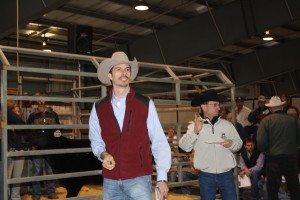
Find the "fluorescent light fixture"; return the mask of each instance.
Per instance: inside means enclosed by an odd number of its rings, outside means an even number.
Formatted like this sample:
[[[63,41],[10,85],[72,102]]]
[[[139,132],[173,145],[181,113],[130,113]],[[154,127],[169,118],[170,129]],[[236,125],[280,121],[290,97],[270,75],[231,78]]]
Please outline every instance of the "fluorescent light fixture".
[[[136,0],[135,9],[139,11],[144,11],[149,9],[149,7],[145,1],[146,0]]]
[[[265,34],[263,38],[264,41],[270,41],[274,40],[274,39],[270,33],[270,32],[271,31],[267,30],[266,29]]]

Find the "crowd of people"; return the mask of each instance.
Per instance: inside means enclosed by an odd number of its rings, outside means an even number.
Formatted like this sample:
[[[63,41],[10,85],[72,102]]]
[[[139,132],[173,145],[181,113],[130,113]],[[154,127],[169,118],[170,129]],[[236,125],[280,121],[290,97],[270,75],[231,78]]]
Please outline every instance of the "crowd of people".
[[[27,119],[24,119],[24,115],[22,115],[22,110],[15,100],[8,100],[7,105],[7,123],[10,125],[22,125],[26,124],[41,125],[59,124],[58,115],[50,108],[46,106],[46,101],[42,100],[36,101],[36,108],[32,108],[32,111]],[[8,151],[17,151],[38,150],[39,144],[45,142],[49,137],[53,137],[55,130],[49,129],[41,129],[25,130],[19,129],[17,130],[8,130],[7,134],[8,142]],[[29,159],[32,164],[31,172],[32,176],[41,176],[45,173],[47,175],[53,174],[51,166],[49,164],[43,156],[30,156]],[[22,175],[25,161],[25,157],[9,157],[7,162],[8,178],[20,178]],[[10,185],[8,192],[8,199],[13,200],[21,200],[20,190],[21,191],[20,183]],[[31,182],[32,200],[40,200],[42,195],[40,181]],[[55,181],[47,181],[47,192],[46,194],[48,199],[58,199],[56,192]],[[42,92],[37,92],[34,96],[46,96],[46,94]],[[1,184],[0,191],[0,196],[3,197],[3,187]]]
[[[280,98],[277,96],[272,97],[269,101],[262,95],[257,98],[257,106],[252,110],[244,105],[245,98],[239,97],[236,98],[236,123],[232,124],[233,115],[228,108],[220,105],[223,98],[214,91],[210,90],[202,93],[192,101],[192,106],[200,106],[200,115],[196,115],[193,123],[188,126],[187,131],[179,140],[179,149],[188,152],[195,151],[195,157],[191,159],[184,159],[184,155],[180,160],[192,161],[196,171],[188,176],[183,171],[182,176],[184,181],[189,180],[199,180],[201,199],[214,199],[216,192],[220,192],[223,199],[236,199],[235,187],[232,176],[234,166],[238,166],[238,175],[241,177],[245,176],[249,177],[251,184],[250,194],[252,199],[293,199],[291,200],[300,198],[299,187],[299,181],[298,174],[300,174],[299,167],[300,162],[299,157],[300,137],[299,110],[291,104],[290,99],[284,95]],[[172,167],[169,173],[170,181],[174,181],[178,180],[178,166],[174,165],[177,167]],[[241,200],[245,195],[243,187],[239,188],[239,196]],[[191,191],[182,186],[182,193],[189,194]],[[179,162],[180,158],[173,156],[173,163]],[[235,152],[238,156],[238,163],[236,163],[234,156]],[[175,155],[176,150],[172,150],[172,155]],[[167,136],[170,132],[168,127]],[[173,130],[171,135],[175,135]]]
[[[103,190],[103,199],[135,199],[152,200],[152,183],[153,163],[157,174],[155,190],[158,199],[166,198],[169,191],[168,182],[198,180],[201,199],[207,200],[214,199],[218,191],[221,195],[223,200],[234,200],[238,198],[233,168],[239,167],[238,176],[243,177],[249,177],[251,181],[251,198],[258,200],[263,197],[274,200],[279,199],[281,193],[285,192],[285,197],[295,200],[300,198],[299,184],[298,149],[300,145],[300,134],[299,111],[297,107],[293,106],[286,95],[281,98],[274,96],[268,102],[264,96],[259,96],[256,108],[252,110],[244,105],[244,98],[237,96],[235,111],[237,123],[233,123],[233,114],[220,104],[227,99],[213,90],[207,90],[201,93],[192,100],[191,105],[199,108],[199,112],[194,117],[194,121],[188,125],[186,133],[179,139],[175,127],[168,127],[166,135],[159,120],[156,109],[152,100],[136,92],[129,84],[137,76],[139,67],[137,60],[130,61],[124,52],[115,52],[112,57],[104,60],[100,63],[97,73],[99,80],[104,84],[111,84],[112,88],[106,97],[94,103],[89,117],[89,137],[93,154],[102,162]],[[30,131],[18,130],[10,130],[8,134],[8,151],[22,151],[39,149],[38,145],[49,137],[53,137],[55,130],[47,129],[34,129]],[[39,100],[36,107],[26,120],[21,118],[19,105],[9,105],[8,114],[8,124],[26,124],[52,125],[60,123],[57,113],[47,106],[45,101]],[[32,176],[41,176],[44,170],[46,174],[53,174],[51,167],[43,156],[31,156]],[[8,159],[8,177],[21,177],[25,157],[17,157]],[[40,181],[32,182],[32,194],[33,200],[40,200],[42,195]],[[9,193],[10,199],[20,200],[20,184],[12,184]],[[47,181],[47,199],[57,199],[54,181]],[[183,185],[181,189],[182,193],[191,194],[191,187]],[[179,162],[190,162],[191,165],[184,166],[179,174]],[[243,188],[239,188],[240,199],[243,199]],[[45,93],[39,92],[35,95],[45,97]],[[183,156],[178,156],[180,151],[184,151]]]
[[[220,105],[222,101],[215,91],[209,90],[202,93],[192,101],[192,106],[200,106],[200,116],[196,115],[194,123],[189,126],[187,132],[179,141],[179,147],[187,151],[195,150],[195,167],[200,170],[199,176],[200,192],[201,199],[213,199],[216,191],[220,192],[223,199],[236,199],[236,194],[232,186],[233,181],[231,177],[226,177],[226,181],[220,178],[227,172],[231,176],[233,167],[236,166],[235,159],[232,153],[237,153],[239,156],[238,173],[241,177],[246,176],[250,178],[251,184],[251,195],[252,199],[297,199],[300,197],[299,186],[299,157],[300,136],[299,113],[297,108],[291,105],[289,99],[284,95],[281,100],[278,96],[272,97],[267,104],[265,96],[258,96],[257,107],[252,110],[248,108],[244,105],[244,98],[240,97],[236,97],[236,122],[234,128],[230,124],[226,124],[225,119],[232,123],[232,113]],[[239,188],[239,193],[240,199],[243,199],[243,188]],[[225,156],[226,152],[232,155],[230,156]],[[228,161],[234,162],[228,166]],[[209,182],[216,179],[214,183]],[[283,177],[284,183],[281,182]],[[226,186],[222,185],[226,182]],[[230,191],[230,194],[225,192]]]

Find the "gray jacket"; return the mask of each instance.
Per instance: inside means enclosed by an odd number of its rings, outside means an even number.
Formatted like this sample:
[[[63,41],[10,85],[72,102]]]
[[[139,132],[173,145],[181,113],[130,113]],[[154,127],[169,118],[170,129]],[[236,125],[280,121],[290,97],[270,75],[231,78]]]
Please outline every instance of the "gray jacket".
[[[258,147],[261,152],[265,152],[267,156],[293,155],[291,156],[297,155],[297,150],[300,145],[300,125],[299,121],[283,112],[284,111],[278,111],[264,118],[260,124],[257,134],[257,143]]]

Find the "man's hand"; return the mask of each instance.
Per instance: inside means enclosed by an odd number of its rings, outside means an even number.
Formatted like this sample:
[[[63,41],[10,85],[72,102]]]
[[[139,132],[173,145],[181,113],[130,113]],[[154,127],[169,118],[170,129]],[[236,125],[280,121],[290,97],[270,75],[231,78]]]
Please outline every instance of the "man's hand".
[[[245,175],[249,177],[251,176],[251,172],[248,168],[244,168],[240,173],[239,175],[242,177]]]
[[[158,195],[158,198],[163,200],[166,199],[169,189],[167,183],[165,182],[157,182],[156,186],[156,190],[158,191],[156,191]]]
[[[243,170],[245,174],[249,177],[251,176],[251,172],[248,168],[244,168],[244,170]]]
[[[244,173],[246,172],[242,171],[238,174],[242,177],[246,174]]]
[[[113,156],[106,152],[103,152],[101,155],[101,157],[103,160],[102,166],[107,169],[110,170],[114,169],[115,165],[115,162]]]
[[[231,147],[232,143],[232,140],[226,139],[223,143],[222,141],[222,145],[226,148],[227,148]]]
[[[194,126],[194,133],[198,135],[201,130],[203,126],[204,121],[196,114],[195,113]]]

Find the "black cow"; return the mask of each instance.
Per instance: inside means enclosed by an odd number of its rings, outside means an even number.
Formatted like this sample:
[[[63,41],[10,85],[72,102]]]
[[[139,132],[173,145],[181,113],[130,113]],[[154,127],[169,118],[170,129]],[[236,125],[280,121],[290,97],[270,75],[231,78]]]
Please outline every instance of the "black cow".
[[[54,173],[55,174],[87,171],[94,170],[98,170],[102,169],[102,163],[91,153],[72,153],[68,154],[64,154],[46,155],[45,158],[48,161],[52,168]],[[65,137],[60,137],[42,136],[44,137],[37,138],[37,137],[31,140],[31,145],[36,147],[41,150],[48,149],[56,149],[73,148],[90,147],[90,141],[86,139],[79,139],[81,140],[73,139],[69,139]],[[102,175],[93,176],[79,177],[60,179],[59,181],[61,185],[67,189],[68,193],[67,197],[77,196],[82,186],[88,184],[102,184],[103,180]]]

